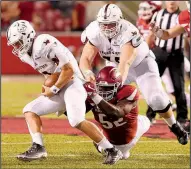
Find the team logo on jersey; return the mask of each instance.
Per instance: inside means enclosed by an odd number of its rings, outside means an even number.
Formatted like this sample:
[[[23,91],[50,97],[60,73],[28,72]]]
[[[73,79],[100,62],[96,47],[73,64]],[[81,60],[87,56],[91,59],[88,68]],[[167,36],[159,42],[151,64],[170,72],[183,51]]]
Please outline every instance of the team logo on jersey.
[[[103,51],[100,51],[100,54],[103,56],[108,56],[115,55],[117,56],[121,53],[119,52],[115,52],[112,50],[111,50],[107,52]]]
[[[47,45],[47,44],[51,42],[48,40],[47,39],[44,43]]]
[[[35,69],[38,71],[41,71],[47,67],[49,65],[45,64],[43,65],[42,65]]]
[[[132,33],[132,37],[133,36],[137,35],[137,32],[135,31],[130,33]]]

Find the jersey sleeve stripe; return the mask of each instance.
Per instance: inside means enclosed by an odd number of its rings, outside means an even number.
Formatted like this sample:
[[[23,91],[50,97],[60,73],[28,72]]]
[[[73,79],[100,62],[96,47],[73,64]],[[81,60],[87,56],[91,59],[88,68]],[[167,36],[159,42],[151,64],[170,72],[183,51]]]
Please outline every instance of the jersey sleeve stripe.
[[[137,93],[137,89],[135,89],[132,94],[128,97],[125,99],[132,101],[136,95]]]

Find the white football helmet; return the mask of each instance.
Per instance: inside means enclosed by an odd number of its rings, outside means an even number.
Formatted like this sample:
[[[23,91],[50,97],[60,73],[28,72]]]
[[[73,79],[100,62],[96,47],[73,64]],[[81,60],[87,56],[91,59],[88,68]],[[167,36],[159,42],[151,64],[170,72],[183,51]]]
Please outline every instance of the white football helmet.
[[[12,45],[14,49],[13,49],[12,53],[17,56],[26,54],[29,50],[32,45],[33,41],[35,37],[36,33],[32,26],[28,21],[24,20],[20,20],[16,21],[8,28],[7,33],[7,44],[8,46]]]
[[[152,10],[152,6],[147,2],[145,1],[146,2],[141,2],[139,5],[138,15],[139,17],[140,18],[144,20],[148,20],[151,19],[151,18],[153,14]]]
[[[120,9],[117,5],[113,4],[106,4],[100,9],[97,16],[97,20],[99,24],[99,26],[103,34],[108,38],[112,38],[118,34],[120,30],[121,26],[121,19],[123,18],[122,13]]]

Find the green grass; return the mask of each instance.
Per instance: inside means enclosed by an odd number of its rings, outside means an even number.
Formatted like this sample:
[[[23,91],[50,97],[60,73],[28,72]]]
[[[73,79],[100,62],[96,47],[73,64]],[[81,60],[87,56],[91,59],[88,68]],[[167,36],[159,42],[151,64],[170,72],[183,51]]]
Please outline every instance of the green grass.
[[[42,87],[41,88],[42,84],[43,83],[38,80],[30,80],[30,76],[25,78],[27,79],[23,82],[20,81],[18,77],[18,80],[8,81],[3,81],[3,78],[2,81],[2,91],[1,95],[2,103],[1,112],[2,116],[22,116],[22,110],[25,105],[40,95]],[[147,107],[145,100],[141,99],[139,102],[139,114],[145,115],[145,114]],[[88,113],[86,116],[86,118],[93,118],[93,117],[92,113]],[[45,116],[47,117],[52,118],[56,118],[58,117],[54,114],[50,115]],[[186,85],[187,87],[189,82],[187,80]],[[66,117],[62,116],[58,118],[64,118]]]
[[[25,84],[22,82],[16,82],[12,81],[14,82],[6,82],[2,83],[2,116],[6,115],[7,116],[14,116],[21,115],[22,113],[22,108],[29,102],[36,98],[41,91],[41,84],[38,82],[25,83]]]
[[[22,110],[25,105],[40,95],[41,91],[41,87],[42,83],[38,81],[28,82],[26,77],[26,82],[14,81],[8,82],[10,81],[2,82],[2,110],[2,116],[22,116]],[[140,103],[140,114],[145,114],[146,109],[146,105],[144,100],[141,100]],[[92,113],[89,113],[85,116],[88,118],[93,118],[93,117]],[[58,117],[54,114],[50,115],[45,116],[47,117],[55,118]],[[64,116],[59,117],[62,118],[64,118]]]
[[[48,153],[48,157],[46,160],[29,162],[23,162],[19,161],[14,157],[18,154],[26,150],[30,145],[29,141],[31,136],[24,134],[2,134],[2,168],[22,169],[23,168],[36,168],[34,169],[43,168],[52,168],[50,169],[59,168],[152,168],[150,169],[159,168],[181,168],[179,169],[189,168],[189,157],[190,143],[185,146],[180,145],[177,141],[173,140],[164,140],[162,141],[158,139],[141,138],[141,140],[131,151],[131,157],[127,160],[122,160],[112,167],[104,165],[102,163],[104,159],[95,149],[93,145],[90,140],[86,137],[78,136],[50,135],[45,135],[44,138],[46,149]]]
[[[44,135],[45,146],[49,155],[47,159],[42,161],[24,162],[19,161],[14,157],[18,154],[26,150],[30,145],[30,135],[22,134],[2,134],[2,152],[1,156],[2,168],[18,169],[27,168],[32,168],[36,169],[41,168],[47,169],[62,168],[148,168],[152,169],[157,168],[189,168],[189,164],[190,144],[183,146],[179,144],[176,140],[155,139],[145,138],[141,138],[141,141],[132,149],[130,158],[125,161],[121,161],[114,166],[106,166],[102,164],[103,158],[100,154],[97,153],[89,139],[87,137],[58,135],[48,134]],[[29,102],[36,98],[41,93],[41,81],[30,80],[27,77],[25,81],[16,80],[6,81],[2,81],[2,108],[1,110],[2,116],[21,116],[23,107]],[[144,100],[140,100],[139,105],[140,114],[145,114],[146,109],[147,107]],[[93,118],[92,113],[88,113],[86,118]],[[57,118],[54,114],[45,117]],[[64,119],[64,116],[59,117]],[[170,142],[163,142],[168,141]]]

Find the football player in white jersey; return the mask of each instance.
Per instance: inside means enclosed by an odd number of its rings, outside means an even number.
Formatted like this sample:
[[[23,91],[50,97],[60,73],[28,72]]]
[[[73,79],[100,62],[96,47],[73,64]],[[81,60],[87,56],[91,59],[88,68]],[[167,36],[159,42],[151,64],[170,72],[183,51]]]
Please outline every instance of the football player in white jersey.
[[[180,144],[187,144],[188,140],[188,134],[182,127],[175,119],[174,115],[171,108],[171,104],[167,95],[162,86],[157,65],[154,54],[150,50],[147,44],[139,33],[138,29],[132,24],[126,20],[123,19],[122,13],[118,6],[114,4],[105,4],[99,11],[97,16],[97,20],[93,21],[86,27],[85,31],[82,35],[87,36],[80,38],[85,41],[87,37],[87,41],[84,47],[80,60],[80,68],[86,80],[95,83],[95,78],[94,74],[91,70],[92,67],[91,64],[98,51],[101,56],[104,59],[117,64],[119,76],[122,76],[123,82],[124,83],[136,82],[139,88],[147,103],[152,109],[160,114],[164,118],[170,129],[177,137]]]
[[[66,47],[54,37],[48,34],[42,34],[36,37],[35,36],[35,31],[28,21],[22,20],[18,20],[9,27],[7,31],[7,44],[13,46],[13,52],[19,59],[33,67],[37,71],[46,76],[50,75],[55,72],[60,72],[57,82],[51,87],[44,87],[45,91],[42,95],[26,105],[23,110],[27,125],[32,138],[33,143],[31,148],[25,152],[17,156],[18,159],[30,161],[42,158],[48,156],[44,146],[42,136],[42,125],[40,116],[59,111],[67,111],[67,115],[69,122],[72,127],[75,127],[83,132],[107,151],[108,155],[105,160],[104,164],[114,164],[122,157],[122,153],[111,144],[110,143],[93,123],[85,120],[85,115],[86,109],[85,102],[87,95],[80,78],[83,78],[78,66],[77,62],[74,57]]]

